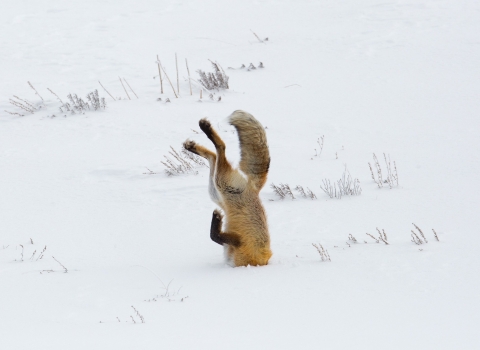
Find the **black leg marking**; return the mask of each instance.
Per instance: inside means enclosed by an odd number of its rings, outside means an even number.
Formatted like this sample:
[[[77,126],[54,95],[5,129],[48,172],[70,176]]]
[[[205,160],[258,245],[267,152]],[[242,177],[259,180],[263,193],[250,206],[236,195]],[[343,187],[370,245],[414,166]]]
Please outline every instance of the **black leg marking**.
[[[214,132],[210,122],[206,119],[204,118],[199,121],[199,126],[200,128],[213,143],[215,146],[216,148],[217,146],[217,142],[215,141]]]
[[[225,191],[231,194],[239,194],[243,193],[244,190],[242,189],[237,188],[230,186],[226,185],[228,186],[225,186]]]
[[[227,233],[221,232],[222,224],[222,216],[218,210],[213,211],[212,219],[210,236],[213,241],[221,245],[226,244],[231,245],[237,247],[240,245],[240,240],[238,235],[233,233]]]
[[[212,134],[212,130],[211,123],[205,118],[204,118],[199,121],[199,126],[202,131],[210,138]]]

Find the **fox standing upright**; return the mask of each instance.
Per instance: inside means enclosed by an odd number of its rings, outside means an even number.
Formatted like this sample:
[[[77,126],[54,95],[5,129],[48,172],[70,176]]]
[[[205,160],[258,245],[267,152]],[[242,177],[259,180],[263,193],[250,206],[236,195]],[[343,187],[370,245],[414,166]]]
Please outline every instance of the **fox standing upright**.
[[[226,222],[222,231],[222,223],[223,217],[218,209],[213,212],[210,235],[213,241],[225,247],[227,259],[236,266],[259,265],[266,265],[271,257],[270,242],[266,214],[259,197],[259,192],[266,182],[270,161],[269,151],[264,128],[251,114],[238,110],[230,114],[229,121],[236,129],[238,133],[241,151],[240,171],[233,168],[226,158],[224,142],[206,119],[200,119],[199,124],[200,128],[215,145],[216,153],[187,139],[184,144],[185,149],[207,159],[210,165],[209,186],[209,192],[212,200],[219,205],[225,214]]]

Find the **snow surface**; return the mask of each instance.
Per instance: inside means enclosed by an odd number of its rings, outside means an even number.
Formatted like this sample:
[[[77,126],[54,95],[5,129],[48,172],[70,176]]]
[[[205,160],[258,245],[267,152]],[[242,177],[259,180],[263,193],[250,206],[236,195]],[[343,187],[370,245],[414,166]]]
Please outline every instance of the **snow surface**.
[[[479,252],[480,92],[480,2],[459,0],[191,1],[5,0],[0,15],[0,348],[7,349],[480,349]],[[311,188],[319,199],[279,199],[267,185],[260,194],[268,214],[274,255],[268,266],[231,268],[224,263],[222,249],[209,239],[210,216],[215,207],[208,197],[206,168],[198,168],[198,175],[167,177],[160,162],[172,146],[178,149],[187,137],[211,147],[207,138],[199,133],[198,119],[208,117],[227,142],[227,152],[234,163],[239,159],[237,136],[225,119],[236,108],[252,113],[266,126],[272,160],[268,183],[298,185]],[[200,103],[198,87],[190,97],[184,58],[194,78],[196,69],[211,70],[209,59],[216,60],[225,68],[264,62],[264,70],[228,70],[231,90],[215,94],[222,102],[211,101],[205,93]],[[60,103],[46,88],[52,89],[63,101],[70,92],[82,97],[97,88],[108,104],[105,111],[73,115],[59,113]],[[320,189],[322,178],[339,179],[345,166],[361,181],[362,195],[330,200]],[[367,168],[374,151],[381,160],[384,152],[397,163],[400,187],[378,189]],[[175,86],[175,52],[180,65],[180,98],[175,99],[168,84],[160,96],[156,58],[158,54]],[[3,111],[23,112],[7,102],[15,95],[33,102],[42,109],[19,118]],[[420,246],[409,241],[413,222],[423,229],[429,242]],[[376,243],[365,233],[376,235],[376,226],[386,230],[390,244]],[[118,77],[125,77],[140,98],[127,99]],[[322,262],[312,243],[322,243],[333,261]],[[325,136],[321,157],[315,157],[318,137]],[[99,85],[98,80],[115,96],[123,98],[114,102]],[[261,44],[250,30],[269,40]],[[30,80],[45,102],[26,84]],[[359,241],[346,245],[349,233]],[[440,242],[435,241],[431,228],[438,232]],[[43,259],[37,259],[46,245]]]

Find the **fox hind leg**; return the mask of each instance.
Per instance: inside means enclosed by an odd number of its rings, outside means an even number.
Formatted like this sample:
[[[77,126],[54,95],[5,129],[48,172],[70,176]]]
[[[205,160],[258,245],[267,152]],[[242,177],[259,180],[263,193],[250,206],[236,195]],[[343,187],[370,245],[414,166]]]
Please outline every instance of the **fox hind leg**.
[[[216,153],[215,153],[203,146],[199,145],[195,142],[191,140],[186,140],[183,144],[183,146],[186,150],[198,155],[208,160],[210,164],[210,165],[215,164],[216,158]]]
[[[210,123],[207,119],[200,119],[199,124],[201,129],[212,142],[214,144],[217,153],[215,169],[215,183],[218,189],[222,193],[241,194],[246,186],[246,181],[238,172],[233,170],[231,165],[226,158],[225,149],[226,147],[224,142],[218,134],[212,127]]]
[[[221,205],[221,197],[217,190],[215,186],[214,181],[216,162],[217,155],[205,147],[197,144],[191,140],[186,140],[183,145],[185,149],[204,158],[208,160],[209,164],[210,171],[209,178],[209,193],[211,198],[213,202],[218,203],[216,204]]]
[[[205,118],[204,118],[199,121],[199,126],[200,128],[212,142],[217,150],[217,154],[219,148],[223,148],[224,151],[225,149],[225,144],[224,142],[218,134],[212,127],[210,122]]]

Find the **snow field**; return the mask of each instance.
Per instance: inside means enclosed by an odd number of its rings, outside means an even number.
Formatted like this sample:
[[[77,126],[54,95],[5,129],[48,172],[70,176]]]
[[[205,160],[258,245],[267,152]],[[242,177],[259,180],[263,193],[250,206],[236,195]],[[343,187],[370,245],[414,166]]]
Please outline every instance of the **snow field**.
[[[479,345],[478,218],[479,130],[479,5],[472,1],[320,1],[257,1],[233,2],[153,1],[85,2],[39,1],[7,2],[0,14],[1,80],[0,89],[0,333],[4,349],[156,349],[160,347],[179,349],[262,348],[343,349],[476,349]],[[266,267],[232,268],[224,264],[222,249],[208,238],[213,203],[207,197],[207,168],[198,168],[198,175],[166,177],[161,159],[188,138],[212,147],[198,127],[198,120],[208,116],[227,143],[227,154],[234,163],[239,160],[238,139],[225,118],[237,108],[250,112],[266,126],[272,160],[268,183],[260,193],[269,218],[273,257]],[[230,91],[218,93],[221,103],[190,95],[183,59],[187,57],[192,77],[197,69],[211,70],[208,58],[220,62],[230,77]],[[77,115],[59,114],[60,103],[47,91],[48,87],[64,100],[70,92],[83,97],[95,89],[107,100],[107,110]],[[332,200],[319,189],[323,178],[340,179],[345,165],[362,186],[362,195]],[[383,152],[397,163],[400,187],[378,189],[367,168],[375,151],[384,170]],[[158,54],[175,86],[175,52],[180,64],[180,97],[176,100],[167,84],[161,102],[155,59]],[[269,187],[269,183],[309,186],[318,199],[279,200]],[[14,116],[3,111],[20,111],[7,102],[14,95],[42,104],[26,82],[30,81],[45,100],[43,108],[32,115]],[[409,241],[414,222],[422,229],[430,243],[419,246]],[[117,77],[125,77],[140,98],[128,101]],[[377,235],[375,228],[385,229],[390,244],[376,243],[365,233]],[[322,262],[312,243],[321,243],[330,253],[332,262]],[[265,68],[252,71],[233,69],[251,63],[264,62]],[[320,157],[315,157],[316,140],[324,134],[324,147]],[[99,86],[98,80],[117,98],[115,102]],[[250,30],[269,41],[260,44]],[[359,243],[346,243],[351,233]],[[434,240],[432,228],[439,234],[440,243]],[[36,260],[46,245],[44,258]],[[147,175],[147,167],[157,174]]]

